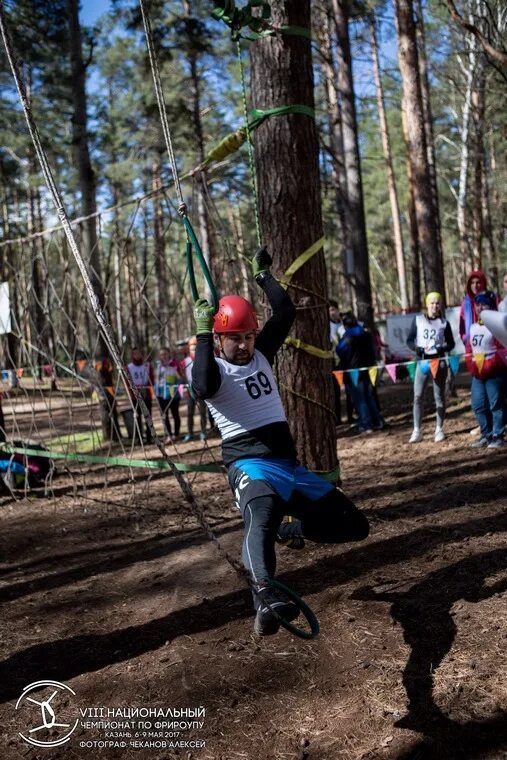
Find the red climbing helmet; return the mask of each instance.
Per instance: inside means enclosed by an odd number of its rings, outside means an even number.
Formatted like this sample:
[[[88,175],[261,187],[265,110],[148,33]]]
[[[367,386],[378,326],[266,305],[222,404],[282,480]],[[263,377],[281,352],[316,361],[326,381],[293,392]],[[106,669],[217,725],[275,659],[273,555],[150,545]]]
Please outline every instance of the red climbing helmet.
[[[217,312],[214,317],[214,332],[219,334],[228,333],[241,333],[253,331],[258,329],[258,320],[252,305],[247,300],[240,296],[236,295],[229,295],[221,298],[219,302],[219,307]]]

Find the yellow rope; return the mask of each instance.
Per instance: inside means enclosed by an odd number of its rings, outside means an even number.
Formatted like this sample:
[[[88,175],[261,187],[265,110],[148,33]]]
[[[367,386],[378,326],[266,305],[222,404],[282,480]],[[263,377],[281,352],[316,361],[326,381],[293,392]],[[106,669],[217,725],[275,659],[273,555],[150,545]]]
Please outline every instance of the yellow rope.
[[[305,343],[299,339],[290,336],[285,339],[285,344],[292,346],[297,349],[302,350],[309,354],[318,358],[325,359],[329,359],[333,357],[334,353],[331,349],[327,350],[319,348],[310,344]]]
[[[324,235],[297,257],[288,268],[280,281],[284,287],[288,287],[293,276],[299,269],[323,247],[325,240]]]
[[[288,386],[283,383],[279,382],[279,387],[281,387],[288,391],[293,395],[316,405],[322,408],[328,412],[334,417],[335,413],[333,409],[322,403],[303,394],[298,393]]]

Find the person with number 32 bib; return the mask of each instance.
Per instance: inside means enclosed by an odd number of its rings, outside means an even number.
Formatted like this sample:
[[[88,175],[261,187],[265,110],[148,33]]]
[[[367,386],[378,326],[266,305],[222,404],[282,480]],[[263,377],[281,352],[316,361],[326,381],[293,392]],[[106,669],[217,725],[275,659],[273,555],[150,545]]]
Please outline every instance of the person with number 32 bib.
[[[471,326],[468,340],[466,344],[466,361],[468,370],[472,374],[471,397],[472,408],[480,427],[480,438],[472,444],[472,448],[501,448],[504,444],[504,416],[506,377],[506,368],[500,356],[501,346],[481,319],[481,312],[486,309],[495,311],[497,307],[496,295],[490,291],[485,291],[475,295],[475,307],[479,318]]]
[[[197,341],[196,355],[192,371],[192,385],[197,397],[204,399],[221,434],[223,459],[228,469],[229,482],[245,524],[242,559],[251,579],[256,615],[254,629],[259,636],[277,633],[280,623],[273,610],[287,621],[295,619],[300,611],[295,603],[282,600],[270,586],[276,567],[275,541],[296,549],[304,545],[304,539],[332,543],[365,539],[369,530],[368,521],[343,492],[300,465],[272,369],[275,357],[289,332],[296,315],[295,307],[286,292],[270,273],[271,255],[262,247],[252,260],[254,278],[266,295],[273,312],[261,331],[252,304],[240,296],[230,295],[220,298],[218,313],[202,298],[194,306]],[[284,514],[296,518],[291,522],[282,522]]]
[[[434,291],[427,294],[425,301],[426,305],[426,312],[414,316],[407,338],[407,344],[410,349],[415,352],[418,359],[414,380],[413,420],[414,426],[409,443],[419,443],[423,437],[421,427],[423,412],[424,393],[431,374],[436,412],[436,424],[434,436],[434,442],[439,443],[445,440],[443,426],[445,415],[445,388],[447,376],[447,360],[443,357],[455,347],[455,343],[450,324],[441,313],[441,294]],[[431,369],[436,361],[438,369],[433,373]]]

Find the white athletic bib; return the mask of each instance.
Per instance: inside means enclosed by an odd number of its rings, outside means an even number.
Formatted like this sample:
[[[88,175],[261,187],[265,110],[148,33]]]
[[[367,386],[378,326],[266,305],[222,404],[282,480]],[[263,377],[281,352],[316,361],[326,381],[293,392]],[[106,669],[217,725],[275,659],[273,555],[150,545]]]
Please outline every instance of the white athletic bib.
[[[470,329],[470,342],[473,355],[474,354],[483,354],[487,356],[496,353],[496,347],[493,334],[490,331],[485,325],[477,323],[473,323]]]
[[[144,387],[149,385],[149,364],[136,365],[132,363],[128,363],[128,369],[133,385],[137,387]]]
[[[194,360],[189,357],[185,357],[182,363],[183,368],[185,373],[187,383],[190,384],[192,383],[192,368]]]
[[[424,314],[420,314],[416,316],[416,325],[417,329],[416,340],[416,346],[423,349],[426,354],[437,354],[439,349],[445,342],[445,334],[446,320],[442,318],[430,319]]]
[[[260,351],[255,350],[251,361],[245,366],[234,365],[220,358],[215,359],[219,366],[221,377],[221,385],[217,393],[210,399],[205,400],[224,441],[251,430],[273,423],[287,421],[270,364]]]

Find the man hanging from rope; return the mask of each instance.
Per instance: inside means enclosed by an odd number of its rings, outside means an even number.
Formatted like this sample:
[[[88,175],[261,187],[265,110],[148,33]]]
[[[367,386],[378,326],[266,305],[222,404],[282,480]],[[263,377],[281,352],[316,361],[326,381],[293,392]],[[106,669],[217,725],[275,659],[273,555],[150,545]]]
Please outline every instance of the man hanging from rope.
[[[283,600],[270,586],[276,567],[275,541],[286,543],[299,539],[335,543],[365,539],[369,530],[367,519],[342,492],[298,463],[295,447],[272,371],[273,362],[293,323],[296,311],[288,295],[269,272],[272,260],[266,249],[261,248],[252,261],[254,278],[268,298],[273,314],[259,333],[257,318],[251,304],[240,296],[229,295],[221,298],[217,314],[204,298],[197,301],[194,308],[197,342],[192,385],[197,396],[205,400],[221,434],[224,464],[228,467],[229,482],[245,524],[242,560],[251,577],[256,615],[254,629],[259,636],[277,633],[280,623],[277,614],[289,622],[297,617],[299,609],[295,603]],[[281,522],[285,514],[296,518],[291,522]],[[221,352],[216,358],[215,345]]]

